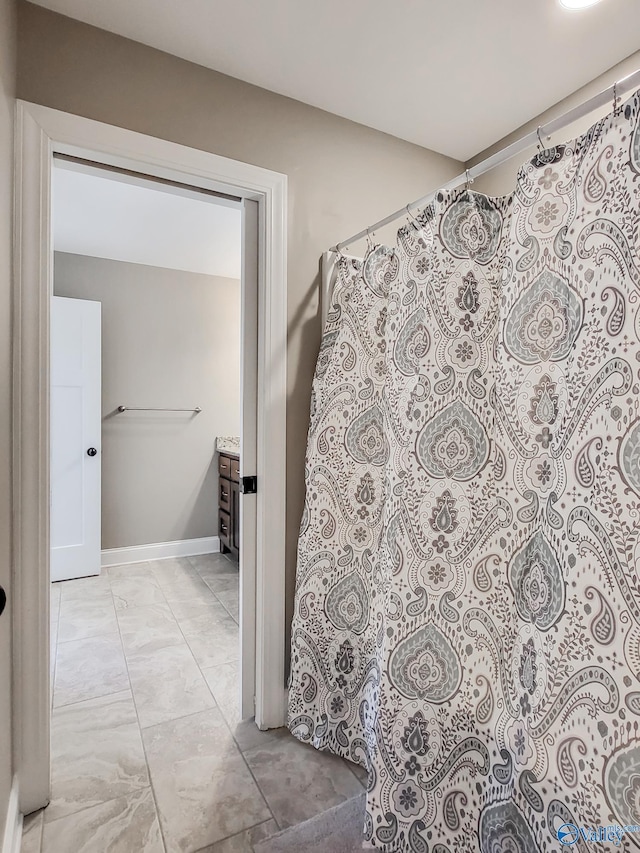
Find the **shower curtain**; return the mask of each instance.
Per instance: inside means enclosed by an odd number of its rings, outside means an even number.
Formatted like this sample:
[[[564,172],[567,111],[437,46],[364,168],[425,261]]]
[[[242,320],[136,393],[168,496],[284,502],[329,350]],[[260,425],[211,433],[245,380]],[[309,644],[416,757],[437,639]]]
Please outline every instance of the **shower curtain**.
[[[289,726],[295,737],[368,767],[365,846],[393,853],[549,853],[568,848],[605,851],[625,826],[621,849],[640,849],[640,743],[640,312],[640,93],[581,137],[539,153],[519,171],[514,193],[497,199],[463,189],[441,193],[416,221],[399,232],[396,248],[373,247],[362,264],[342,259],[315,375],[306,467],[306,498],[300,536],[291,664]]]

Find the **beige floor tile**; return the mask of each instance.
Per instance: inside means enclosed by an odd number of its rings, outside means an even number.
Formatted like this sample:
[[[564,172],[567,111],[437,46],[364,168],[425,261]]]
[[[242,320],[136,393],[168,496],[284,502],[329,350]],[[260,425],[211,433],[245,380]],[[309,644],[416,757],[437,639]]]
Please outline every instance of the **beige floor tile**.
[[[198,571],[209,569],[217,570],[221,573],[238,574],[238,563],[232,560],[226,555],[220,552],[210,554],[191,556],[188,559],[189,563]]]
[[[24,817],[21,847],[19,853],[41,853],[43,821],[44,810],[42,809]]]
[[[237,590],[239,586],[239,579],[237,575],[237,570],[235,576],[231,574],[222,574],[215,571],[205,570],[201,570],[200,575],[209,588],[216,594],[221,591],[228,590]]]
[[[216,595],[222,604],[236,622],[239,622],[239,592],[237,588],[236,589],[220,590],[216,592]]]
[[[228,613],[224,607],[220,605],[221,609],[212,609],[208,608],[202,611],[197,615],[180,619],[180,626],[186,636],[201,636],[208,635],[212,640],[217,640],[226,633],[236,636],[238,633],[238,627]]]
[[[98,597],[111,598],[111,590],[108,576],[104,573],[100,575],[53,583],[54,588],[60,587],[62,599],[68,599],[77,598],[89,601],[95,601]]]
[[[174,585],[184,580],[191,578],[197,574],[194,569],[188,558],[170,558],[166,559],[149,561],[147,565],[152,572],[155,579],[162,585]]]
[[[216,707],[215,703],[207,684],[188,646],[183,640],[182,644],[147,652],[129,653],[128,658],[129,673],[141,727],[147,727]]]
[[[229,614],[212,591],[208,590],[207,593],[203,593],[195,598],[182,601],[171,601],[169,605],[178,622],[190,619],[204,615],[213,620],[225,619]]]
[[[143,736],[153,786],[168,853],[191,853],[269,819],[271,815],[218,710],[211,710],[143,730]]]
[[[209,588],[201,578],[194,571],[194,576],[184,581],[173,584],[165,584],[162,588],[167,600],[172,603],[183,601],[188,601],[199,598],[208,598]]]
[[[235,661],[210,668],[203,669],[203,674],[220,710],[224,717],[241,751],[259,746],[275,738],[288,735],[288,730],[284,728],[262,731],[258,729],[253,718],[242,720],[240,715],[239,674],[239,663]]]
[[[124,648],[127,655],[133,652],[150,651],[184,643],[184,637],[167,603],[132,608],[118,611],[118,620]]]
[[[122,564],[108,567],[104,570],[111,581],[115,579],[125,579],[135,577],[153,577],[153,570],[147,561],[142,562]]]
[[[52,717],[52,800],[45,813],[45,823],[109,801],[149,786],[149,778],[134,704],[130,691],[123,692],[56,709]]]
[[[166,604],[165,596],[156,578],[151,575],[135,575],[128,577],[120,576],[111,579],[111,587],[116,609],[120,611],[130,608],[135,608],[157,604]]]
[[[111,598],[100,596],[94,602],[83,598],[65,598],[61,601],[58,634],[58,642],[64,642],[109,634],[118,632],[118,626],[114,606]]]
[[[277,739],[244,753],[245,758],[280,827],[285,828],[302,822],[323,811],[362,793],[362,785],[342,759],[325,752],[320,752],[290,736]]]
[[[221,554],[212,554],[189,558],[192,564],[205,582],[214,593],[220,590],[238,589],[239,579],[239,566],[237,561],[230,560],[228,556]]]
[[[229,615],[214,622],[204,614],[197,617],[180,621],[180,626],[198,664],[202,669],[238,660],[240,644],[238,626]]]
[[[129,682],[120,634],[112,634],[102,636],[58,643],[56,662],[54,689],[54,708],[129,689]]]
[[[154,568],[154,574],[166,597],[169,602],[184,601],[208,595],[209,589],[199,574],[186,559],[182,561],[174,560],[157,561],[151,564]]]
[[[275,821],[271,819],[256,826],[214,844],[203,849],[198,853],[253,853],[253,845],[276,834],[279,830]]]
[[[88,808],[76,814],[46,824],[44,830],[42,853],[164,853],[153,796],[150,788],[145,788],[127,796]]]
[[[51,585],[52,654],[57,640],[52,749],[53,799],[44,816],[44,846],[40,849],[42,814],[26,825],[23,853],[163,853],[150,776],[154,786],[169,853],[251,853],[253,845],[279,831],[265,800],[265,795],[285,828],[360,793],[366,781],[364,771],[296,742],[285,729],[259,732],[253,720],[240,720],[238,680],[239,637],[237,624],[238,568],[227,556],[213,555],[111,567],[100,576]],[[114,626],[114,599],[117,631],[69,640],[62,639]],[[241,756],[243,750],[264,792],[264,797]],[[129,687],[130,674],[135,705]]]

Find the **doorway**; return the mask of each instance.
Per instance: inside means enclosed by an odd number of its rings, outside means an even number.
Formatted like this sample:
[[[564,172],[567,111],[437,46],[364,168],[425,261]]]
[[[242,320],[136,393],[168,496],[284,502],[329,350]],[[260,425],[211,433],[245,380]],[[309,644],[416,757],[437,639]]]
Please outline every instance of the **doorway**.
[[[51,183],[54,154],[61,154],[146,179],[150,177],[188,189],[211,191],[239,198],[243,212],[243,272],[242,327],[258,329],[255,336],[243,335],[243,379],[254,384],[253,419],[245,406],[250,397],[244,388],[239,477],[257,477],[257,493],[243,495],[240,533],[242,566],[239,617],[243,649],[251,651],[255,665],[242,667],[242,716],[253,714],[254,696],[256,724],[262,729],[280,726],[284,721],[284,524],[286,357],[285,213],[286,178],[276,173],[48,109],[22,103],[18,105],[17,235],[16,388],[16,434],[21,436],[14,449],[15,482],[18,510],[14,532],[16,547],[15,639],[16,763],[21,781],[20,809],[27,813],[48,803],[49,730],[48,591],[50,576],[49,447],[51,435],[48,406],[49,346],[48,324],[53,294]],[[256,299],[247,298],[247,281],[256,281]],[[254,554],[253,573],[247,556]]]
[[[51,312],[51,579],[57,581],[98,574],[102,567],[229,550],[218,516],[219,492],[217,454],[223,436],[231,436],[238,451],[240,443],[241,383],[247,398],[243,422],[256,421],[255,366],[248,357],[242,361],[249,376],[241,377],[242,228],[246,202],[134,176],[55,156],[52,186],[54,278]],[[245,280],[245,303],[255,299],[255,281]],[[256,338],[257,328],[244,329],[244,335]],[[253,339],[246,345],[255,353]]]

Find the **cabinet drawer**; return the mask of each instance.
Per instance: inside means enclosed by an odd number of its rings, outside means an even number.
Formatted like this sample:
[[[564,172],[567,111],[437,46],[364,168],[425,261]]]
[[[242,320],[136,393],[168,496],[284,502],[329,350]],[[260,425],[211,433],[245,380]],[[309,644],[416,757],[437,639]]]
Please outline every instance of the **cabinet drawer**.
[[[240,466],[239,459],[231,457],[230,460],[231,471],[230,478],[235,482],[239,482],[240,476]]]
[[[220,454],[218,460],[218,466],[219,476],[230,479],[231,475],[231,458],[225,455]]]
[[[231,487],[229,481],[221,478],[219,481],[219,508],[228,512],[230,511],[231,505]]]
[[[219,536],[221,543],[228,547],[230,546],[231,539],[230,534],[231,529],[230,524],[230,517],[229,513],[219,509]]]

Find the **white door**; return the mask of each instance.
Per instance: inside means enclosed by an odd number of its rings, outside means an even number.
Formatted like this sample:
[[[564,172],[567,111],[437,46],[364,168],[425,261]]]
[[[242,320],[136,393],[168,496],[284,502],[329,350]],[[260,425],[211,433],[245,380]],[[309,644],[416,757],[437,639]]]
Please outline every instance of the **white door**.
[[[50,410],[51,464],[51,581],[57,581],[99,574],[101,559],[101,303],[92,301],[53,297],[51,303],[51,406]]]
[[[242,211],[242,294],[241,318],[242,340],[241,375],[241,441],[240,462],[241,489],[246,477],[257,476],[257,392],[258,344],[258,202],[244,199]],[[255,714],[256,644],[256,560],[257,502],[256,493],[240,493],[240,621],[241,650],[240,663],[240,704],[242,719],[251,718]]]

